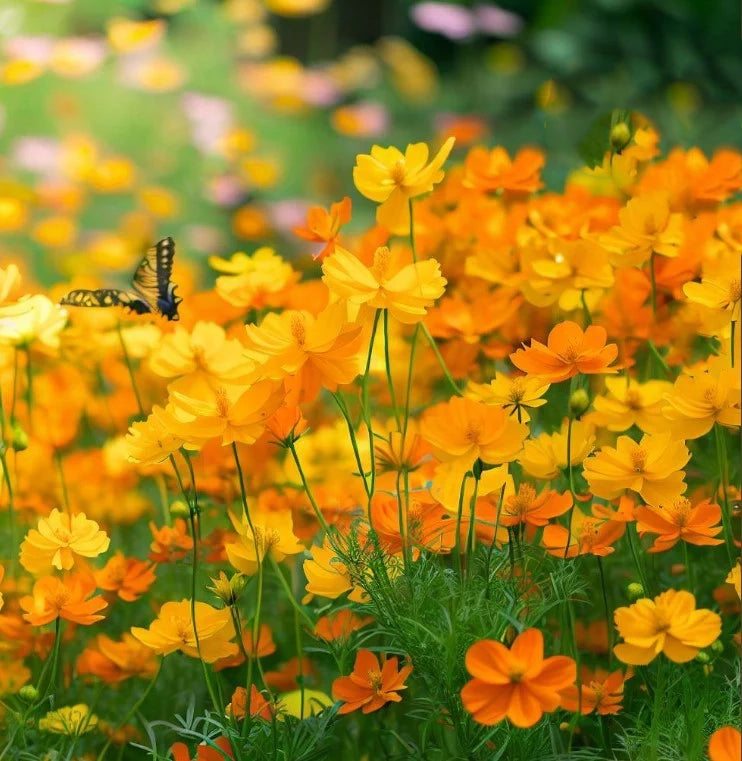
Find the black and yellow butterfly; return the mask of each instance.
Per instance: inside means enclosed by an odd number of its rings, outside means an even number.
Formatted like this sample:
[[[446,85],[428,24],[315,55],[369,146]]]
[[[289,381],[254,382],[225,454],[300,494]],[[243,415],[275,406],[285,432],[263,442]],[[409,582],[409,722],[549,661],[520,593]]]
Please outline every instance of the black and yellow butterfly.
[[[149,249],[133,275],[131,291],[105,288],[94,290],[79,289],[71,291],[59,302],[64,305],[91,307],[123,306],[138,314],[152,313],[163,316],[170,320],[178,320],[178,306],[182,299],[174,294],[176,286],[171,281],[171,277],[175,246],[172,238],[168,237],[161,240]]]

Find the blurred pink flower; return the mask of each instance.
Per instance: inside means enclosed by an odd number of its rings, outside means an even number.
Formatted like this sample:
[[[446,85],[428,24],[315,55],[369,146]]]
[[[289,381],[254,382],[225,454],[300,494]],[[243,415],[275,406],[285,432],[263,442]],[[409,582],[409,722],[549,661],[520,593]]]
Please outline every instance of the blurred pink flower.
[[[453,40],[462,40],[472,36],[475,30],[473,14],[467,9],[461,6],[443,2],[420,2],[411,8],[410,14],[415,24],[426,31],[438,33]]]
[[[303,89],[302,94],[306,102],[313,106],[324,107],[334,105],[340,98],[340,92],[328,73],[322,70],[317,69],[307,70],[304,76]]]
[[[61,146],[58,140],[41,136],[23,136],[14,141],[10,150],[10,160],[13,165],[24,170],[40,174],[54,174],[58,170],[61,153]]]
[[[341,134],[356,137],[377,137],[387,132],[390,121],[389,111],[383,104],[373,101],[360,101],[358,102],[340,107],[333,112],[331,119],[334,128]]]
[[[52,54],[53,47],[56,41],[53,37],[43,36],[17,36],[6,41],[3,46],[3,52],[7,58],[28,60],[38,64],[47,64]]]
[[[307,212],[312,204],[301,199],[288,199],[274,202],[268,205],[267,210],[271,225],[274,229],[282,233],[288,233],[295,227],[304,225],[306,218]]]
[[[493,36],[502,37],[512,37],[518,35],[523,28],[524,24],[523,19],[518,15],[493,4],[481,4],[476,6],[474,10],[475,22],[476,27],[481,31]]]
[[[209,154],[217,152],[220,144],[225,135],[234,125],[234,117],[232,105],[227,99],[191,92],[185,92],[181,99],[182,107],[191,129],[191,139],[196,148],[203,153]]]
[[[208,184],[205,195],[212,202],[220,206],[231,208],[239,204],[244,198],[246,192],[244,184],[234,175],[224,174],[211,179]]]

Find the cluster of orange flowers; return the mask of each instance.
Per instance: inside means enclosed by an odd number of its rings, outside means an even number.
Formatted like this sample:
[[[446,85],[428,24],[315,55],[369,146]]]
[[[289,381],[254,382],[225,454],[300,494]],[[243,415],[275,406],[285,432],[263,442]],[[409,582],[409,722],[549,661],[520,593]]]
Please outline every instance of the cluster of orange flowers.
[[[541,192],[541,152],[476,148],[444,175],[452,138],[431,158],[426,144],[374,149],[358,158],[353,180],[361,194],[377,204],[377,226],[358,236],[346,232],[352,201],[312,209],[297,235],[317,247],[304,273],[269,248],[209,261],[218,274],[213,291],[198,293],[185,282],[180,324],[174,327],[105,310],[61,309],[47,296],[22,289],[17,266],[0,270],[0,385],[2,389],[2,502],[9,524],[30,524],[17,556],[6,556],[5,607],[0,616],[0,696],[34,680],[35,657],[55,658],[78,627],[93,627],[73,667],[76,674],[112,685],[131,678],[156,679],[158,658],[177,651],[202,661],[214,707],[233,720],[267,720],[288,713],[302,718],[339,700],[341,713],[378,711],[414,684],[414,664],[358,647],[353,670],[334,679],[329,694],[306,686],[316,671],[301,649],[302,636],[332,645],[369,631],[378,556],[392,583],[425,554],[466,561],[482,545],[510,554],[513,567],[524,543],[565,563],[590,555],[627,579],[638,579],[629,605],[610,610],[595,651],[639,669],[661,655],[678,665],[731,646],[741,590],[730,447],[740,424],[740,254],[742,250],[742,154],[722,150],[710,159],[694,148],[659,159],[654,129],[641,122],[620,151],[608,151],[602,166],[574,173],[563,193]],[[497,637],[472,641],[462,664],[472,679],[461,686],[460,701],[475,723],[532,727],[547,712],[617,714],[630,670],[578,667],[578,653],[543,656],[553,623],[522,620]],[[277,651],[260,605],[265,574],[274,573],[301,626],[298,651],[275,672],[264,672],[260,661]],[[117,551],[103,562],[116,526],[149,520],[152,539],[148,556]],[[187,559],[193,564],[193,585],[178,601],[158,598],[157,568]],[[112,608],[131,605],[145,594],[157,611],[126,631],[113,632],[102,623]],[[649,579],[643,552],[670,553],[680,544],[683,562],[666,561],[666,574],[682,575],[681,589]],[[211,684],[216,671],[247,669],[229,705],[219,705]],[[78,735],[101,727],[86,707],[72,706],[67,722]],[[213,569],[212,604],[195,582],[198,563]],[[41,696],[57,688],[54,674],[35,680]],[[240,605],[249,584],[258,591],[249,616]],[[716,735],[710,752],[723,760],[728,736]],[[313,598],[339,601],[320,618]],[[186,759],[189,751],[179,744],[173,756]],[[597,604],[590,626],[604,614]]]

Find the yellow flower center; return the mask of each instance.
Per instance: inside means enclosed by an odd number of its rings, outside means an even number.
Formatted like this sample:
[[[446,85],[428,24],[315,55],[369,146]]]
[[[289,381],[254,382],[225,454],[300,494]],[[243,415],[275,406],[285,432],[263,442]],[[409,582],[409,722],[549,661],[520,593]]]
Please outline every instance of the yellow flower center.
[[[675,501],[670,511],[673,517],[673,522],[680,528],[685,527],[689,519],[692,506],[689,500],[682,498]]]
[[[522,401],[526,393],[525,384],[521,378],[514,378],[509,391],[508,398],[511,403],[517,405]]]
[[[646,461],[648,454],[645,450],[638,448],[631,452],[631,459],[634,472],[640,473],[643,472],[646,466]]]
[[[736,279],[731,281],[729,288],[729,300],[730,304],[735,304],[741,300],[742,294],[742,283],[740,279]]]
[[[572,363],[576,362],[579,356],[579,352],[577,347],[573,344],[569,344],[565,350],[560,356],[564,361],[568,363]]]
[[[205,349],[201,346],[196,346],[198,347],[193,347],[192,354],[193,361],[197,368],[203,369],[205,366]]]
[[[228,416],[230,405],[228,396],[226,390],[222,387],[218,387],[215,392],[216,411],[218,416],[224,418]]]
[[[51,608],[62,609],[67,603],[70,597],[70,592],[66,587],[61,587],[51,592],[47,598],[47,603]]]
[[[526,669],[523,665],[519,664],[511,666],[509,671],[509,675],[511,682],[518,683],[521,681],[525,673]]]
[[[390,266],[391,258],[391,252],[389,248],[385,246],[383,246],[376,249],[373,259],[372,271],[378,282],[381,283],[387,279],[387,274]]]
[[[469,423],[464,433],[464,438],[469,442],[473,444],[478,444],[481,436],[481,428],[473,423]]]
[[[390,169],[390,178],[396,186],[403,186],[406,176],[406,168],[404,159],[400,159],[395,162]]]
[[[629,389],[626,394],[626,404],[630,409],[635,410],[640,410],[642,407],[640,396],[638,391],[634,389]]]
[[[299,346],[303,347],[306,340],[306,325],[303,316],[299,315],[292,315],[290,323],[290,329],[293,336]]]
[[[525,515],[535,499],[536,495],[535,489],[530,484],[521,484],[518,493],[509,497],[505,505],[506,513],[513,516],[517,516],[522,519]]]

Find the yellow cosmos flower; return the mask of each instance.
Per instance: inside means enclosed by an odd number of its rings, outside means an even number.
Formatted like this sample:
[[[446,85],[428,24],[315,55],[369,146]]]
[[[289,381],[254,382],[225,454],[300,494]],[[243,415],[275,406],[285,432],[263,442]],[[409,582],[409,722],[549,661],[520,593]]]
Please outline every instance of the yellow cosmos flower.
[[[128,53],[142,50],[155,45],[163,38],[167,27],[163,20],[135,21],[120,17],[114,17],[109,20],[107,26],[108,41],[115,52],[122,53]]]
[[[612,255],[613,262],[618,266],[631,266],[640,267],[648,261],[653,254],[673,258],[678,256],[679,247],[683,240],[683,216],[678,213],[670,213],[669,194],[663,191],[657,191],[633,198],[619,212],[620,225],[600,238],[600,242]]]
[[[529,423],[530,417],[525,408],[537,408],[545,405],[547,400],[542,398],[551,385],[536,376],[508,376],[501,373],[488,384],[469,383],[466,392],[466,396],[489,405],[501,407],[520,422]]]
[[[227,559],[238,570],[250,576],[257,571],[259,563],[268,555],[278,562],[282,561],[288,555],[294,555],[303,551],[304,547],[293,532],[293,520],[290,510],[271,511],[251,510],[250,517],[253,527],[244,513],[239,517],[230,512],[230,518],[238,536],[238,541],[225,544]]]
[[[179,602],[171,601],[164,603],[157,617],[148,628],[132,627],[131,632],[134,637],[156,653],[164,655],[178,651],[195,658],[201,657],[204,662],[211,663],[223,657],[235,655],[238,650],[237,645],[231,641],[235,635],[234,625],[228,608],[217,609],[203,602],[195,601],[195,618],[198,635],[198,646],[196,640],[191,612],[191,601],[186,598]]]
[[[347,308],[342,304],[333,304],[315,317],[308,311],[286,310],[280,314],[269,313],[259,326],[246,324],[247,342],[245,355],[259,366],[263,376],[279,380],[292,375],[292,386],[302,399],[313,400],[322,386],[334,392],[338,385],[352,382],[362,370],[364,360],[362,326],[347,323]]]
[[[222,327],[214,323],[200,321],[189,331],[180,326],[164,337],[154,348],[149,358],[150,369],[160,377],[171,378],[198,373],[218,381],[239,382],[245,380],[254,369],[254,365],[242,356],[242,344],[236,339],[229,339]]]
[[[363,154],[357,156],[353,174],[354,183],[361,194],[380,205],[376,214],[377,222],[396,234],[408,234],[410,227],[409,200],[433,190],[434,185],[441,181],[444,175],[442,168],[456,141],[451,136],[444,144],[433,159],[428,164],[429,150],[425,143],[409,144],[403,154],[395,147],[372,146],[371,155]]]
[[[132,424],[125,439],[128,460],[142,465],[154,465],[164,461],[184,444],[184,439],[173,435],[167,426],[166,422],[169,418],[165,417],[163,408],[155,406],[152,412],[145,421],[137,421]]]
[[[629,607],[618,608],[614,614],[616,628],[625,642],[614,646],[614,652],[620,661],[632,665],[646,665],[661,653],[674,662],[683,663],[690,661],[697,655],[700,649],[708,646],[717,639],[721,631],[721,617],[708,609],[697,609],[694,595],[687,591],[667,590],[654,599],[642,598]]]
[[[739,268],[733,266],[717,274],[703,278],[700,283],[692,282],[686,283],[683,287],[683,291],[688,301],[702,306],[717,312],[726,312],[729,320],[739,322],[741,311],[740,306],[742,289]]]
[[[242,308],[260,308],[266,305],[275,305],[274,301],[277,295],[298,279],[298,274],[272,248],[262,247],[249,256],[242,252],[236,253],[228,260],[213,256],[209,257],[209,265],[214,269],[225,274],[216,279],[216,291],[226,301],[234,306]]]
[[[355,583],[351,576],[351,572],[337,556],[337,552],[331,547],[329,542],[326,538],[322,545],[315,545],[310,548],[311,558],[304,561],[303,566],[304,573],[307,579],[306,589],[307,593],[302,602],[307,603],[314,595],[334,599],[349,591],[348,599],[355,602],[363,602],[368,598],[363,589]]]
[[[726,583],[733,585],[738,598],[742,598],[742,566],[739,561],[738,561],[725,579]]]
[[[281,714],[287,714],[300,719],[304,719],[317,714],[323,710],[333,705],[333,699],[325,693],[314,689],[301,689],[285,693],[279,696],[277,703],[277,710],[280,719]]]
[[[269,11],[275,14],[288,17],[306,16],[320,13],[328,7],[330,0],[265,0],[265,4]]]
[[[17,294],[21,280],[20,272],[16,265],[11,263],[5,268],[0,268],[0,305],[8,301]]]
[[[31,347],[43,350],[56,350],[60,343],[60,334],[67,320],[67,312],[44,295],[36,294],[21,299],[17,302],[0,307],[0,343],[17,347]]]
[[[69,570],[75,565],[75,556],[96,557],[108,549],[111,540],[95,521],[88,519],[84,513],[70,514],[61,512],[55,508],[48,517],[39,519],[38,528],[30,530],[21,545],[20,562],[26,570],[33,574],[50,573],[53,567],[59,570]]]
[[[565,419],[559,432],[552,434],[543,433],[535,438],[525,441],[523,451],[517,459],[526,473],[538,479],[549,480],[557,477],[567,466],[567,423]],[[594,427],[585,421],[573,421],[570,457],[571,466],[580,465],[593,449],[595,442]]]
[[[619,436],[616,447],[603,447],[584,462],[584,475],[594,495],[606,499],[613,499],[619,496],[627,489],[639,493],[647,503],[657,506],[671,502],[685,492],[687,486],[684,481],[685,474],[682,469],[690,459],[690,453],[682,440],[675,439],[671,433],[659,434],[645,434],[639,443],[626,436]]]
[[[608,395],[596,397],[593,403],[595,411],[588,419],[597,426],[606,428],[611,431],[624,431],[635,425],[646,433],[660,433],[667,430],[667,421],[663,414],[665,404],[664,397],[673,386],[668,382],[652,380],[642,384],[631,378],[628,383],[624,377],[605,377],[605,383]]]
[[[214,386],[198,376],[187,376],[171,384],[169,388],[169,403],[166,409],[158,414],[160,422],[173,436],[181,438],[190,446],[200,448],[206,441],[217,438],[224,446],[235,442],[252,444],[261,436],[265,428],[265,422],[280,405],[284,398],[283,388],[274,381],[262,380],[250,385],[221,384]]]
[[[413,263],[408,261],[406,252],[382,247],[375,249],[372,267],[367,267],[360,259],[341,247],[336,247],[335,253],[323,261],[323,280],[333,294],[341,299],[346,300],[351,308],[349,316],[354,319],[353,309],[357,310],[362,306],[378,309],[388,309],[390,314],[402,323],[415,324],[423,319],[427,310],[443,293],[447,280],[441,276],[439,263],[433,259]]]
[[[71,706],[65,706],[49,712],[39,720],[39,729],[46,732],[76,737],[96,729],[98,724],[98,717],[92,713],[86,704],[78,704]]]
[[[694,439],[704,435],[713,427],[714,423],[729,427],[740,427],[740,404],[741,388],[740,375],[737,368],[723,367],[719,360],[710,362],[707,371],[690,374],[681,374],[677,379],[672,390],[666,397],[668,405],[663,410],[665,416],[671,423],[674,434],[686,439]]]

